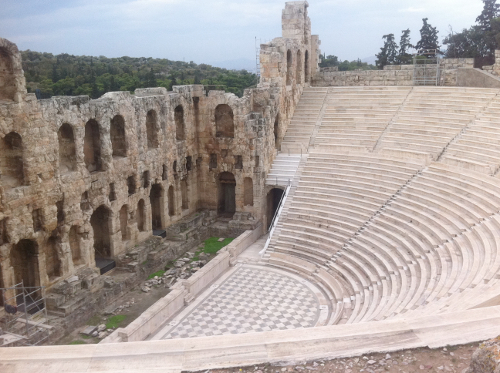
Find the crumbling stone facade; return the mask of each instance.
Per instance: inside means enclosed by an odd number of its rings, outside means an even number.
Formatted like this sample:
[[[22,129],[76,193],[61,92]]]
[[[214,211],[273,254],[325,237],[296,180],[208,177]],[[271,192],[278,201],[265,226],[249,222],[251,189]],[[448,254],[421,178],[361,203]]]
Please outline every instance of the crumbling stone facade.
[[[283,13],[283,37],[261,46],[262,77],[257,89],[247,89],[242,98],[220,91],[206,91],[202,85],[176,86],[171,93],[163,88],[138,89],[134,92],[111,92],[94,101],[85,96],[52,98],[38,101],[34,94],[27,94],[19,50],[10,41],[0,39],[0,287],[10,287],[23,280],[25,286],[44,286],[49,290],[66,279],[79,275],[79,286],[86,286],[100,273],[95,261],[116,259],[153,235],[153,230],[166,229],[185,217],[202,209],[216,210],[220,214],[231,218],[228,226],[244,229],[256,227],[263,218],[267,209],[265,179],[303,89],[317,70],[319,38],[312,37],[307,2],[289,2]]]

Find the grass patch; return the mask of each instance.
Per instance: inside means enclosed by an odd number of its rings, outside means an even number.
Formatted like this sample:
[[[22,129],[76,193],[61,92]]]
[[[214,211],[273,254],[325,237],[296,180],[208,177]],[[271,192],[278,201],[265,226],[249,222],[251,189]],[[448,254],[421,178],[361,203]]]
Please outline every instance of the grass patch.
[[[70,341],[69,345],[80,345],[85,344],[87,343],[81,340],[76,340],[71,342]]]
[[[164,275],[166,271],[165,270],[161,270],[159,271],[158,271],[152,274],[148,277],[148,280],[152,279],[156,276],[160,277]]]
[[[219,242],[219,237],[212,237],[204,241],[204,246],[200,249],[195,252],[195,255],[191,261],[198,261],[200,260],[199,256],[202,252],[203,253],[211,255],[214,255],[224,247],[230,244],[234,239],[235,238],[227,238],[223,240],[225,241]]]
[[[117,328],[123,324],[127,317],[126,315],[117,315],[109,317],[105,325],[106,325],[106,329],[110,329]]]

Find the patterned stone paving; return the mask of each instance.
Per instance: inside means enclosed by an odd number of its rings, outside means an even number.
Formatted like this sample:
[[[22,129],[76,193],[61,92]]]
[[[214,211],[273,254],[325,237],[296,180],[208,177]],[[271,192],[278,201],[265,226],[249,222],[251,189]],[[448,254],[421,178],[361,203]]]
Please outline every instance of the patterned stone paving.
[[[275,271],[242,266],[238,268],[233,274],[175,326],[174,325],[161,339],[185,338],[218,335],[231,334],[312,327],[316,324],[319,316],[319,301],[313,292],[305,285],[293,278]]]

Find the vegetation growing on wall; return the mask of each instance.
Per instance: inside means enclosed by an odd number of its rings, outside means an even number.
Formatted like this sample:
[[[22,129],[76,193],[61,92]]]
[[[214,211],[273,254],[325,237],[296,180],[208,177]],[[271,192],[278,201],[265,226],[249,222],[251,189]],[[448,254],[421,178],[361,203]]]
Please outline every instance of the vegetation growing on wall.
[[[38,88],[43,98],[59,95],[87,95],[93,98],[97,98],[110,91],[128,91],[133,92],[136,88],[159,87],[164,87],[171,91],[173,85],[204,84],[213,89],[219,89],[236,94],[241,97],[245,88],[257,85],[257,76],[245,70],[229,70],[192,62],[171,61],[167,59],[139,58],[123,57],[115,58],[84,56],[75,56],[67,54],[54,55],[49,53],[41,53],[28,50],[22,52],[23,68],[25,73],[28,91],[33,93]]]

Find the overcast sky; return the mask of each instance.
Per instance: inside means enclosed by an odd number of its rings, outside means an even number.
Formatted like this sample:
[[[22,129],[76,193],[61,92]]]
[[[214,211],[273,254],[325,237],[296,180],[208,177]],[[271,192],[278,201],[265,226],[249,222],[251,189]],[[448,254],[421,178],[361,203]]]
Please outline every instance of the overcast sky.
[[[255,36],[265,41],[281,35],[281,11],[284,7],[284,0],[251,0],[239,1],[217,0],[53,0],[0,0],[0,36],[11,40],[22,50],[30,49],[35,51],[81,55],[103,55],[109,57],[129,56],[134,57],[153,57],[213,64],[229,60],[255,60]],[[450,24],[456,32],[473,24],[482,9],[482,0],[309,0],[309,14],[312,21],[312,33],[320,35],[322,51],[349,60],[374,56],[382,45],[382,34],[394,33],[398,41],[403,29],[411,28],[412,42],[418,42],[422,18],[427,17],[432,25],[438,27],[441,41],[448,32]]]

